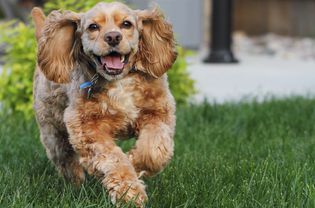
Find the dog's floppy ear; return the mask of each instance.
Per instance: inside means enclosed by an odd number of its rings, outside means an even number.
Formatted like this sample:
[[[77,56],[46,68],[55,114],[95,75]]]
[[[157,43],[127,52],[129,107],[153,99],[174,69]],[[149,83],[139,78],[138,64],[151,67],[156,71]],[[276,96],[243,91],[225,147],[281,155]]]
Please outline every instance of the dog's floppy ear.
[[[75,50],[76,52],[76,47],[79,47],[76,40],[75,34],[80,21],[80,15],[76,13],[69,11],[52,11],[45,19],[42,11],[38,8],[34,8],[32,12],[33,19],[35,24],[35,31],[38,42],[38,50],[37,61],[40,68],[46,77],[48,79],[55,82],[60,83],[65,83],[69,82],[70,78],[70,73],[73,68],[75,64],[74,55]]]
[[[44,24],[45,18],[46,18],[43,12],[40,8],[36,7],[34,7],[31,12],[32,17],[35,25],[35,36],[37,41],[38,41],[42,33],[42,31]]]
[[[136,63],[135,65],[137,69],[145,72],[156,78],[161,76],[172,66],[176,59],[177,55],[174,37],[172,26],[167,22],[162,14],[159,9],[155,8],[152,10],[145,10],[137,11],[138,23],[140,30],[139,50],[136,56]]]

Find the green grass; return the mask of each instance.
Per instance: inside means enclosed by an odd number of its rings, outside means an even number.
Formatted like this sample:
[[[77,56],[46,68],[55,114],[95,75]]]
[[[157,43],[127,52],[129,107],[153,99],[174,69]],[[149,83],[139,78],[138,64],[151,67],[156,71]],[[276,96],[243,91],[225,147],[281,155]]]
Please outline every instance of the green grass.
[[[251,207],[315,207],[315,99],[292,98],[287,100],[270,101],[259,104],[254,102],[250,103],[215,105],[202,104],[197,106],[181,107],[177,112],[177,126],[175,156],[170,165],[159,175],[146,181],[148,194],[150,199],[147,207]],[[0,207],[112,207],[109,202],[106,193],[97,181],[90,177],[81,188],[76,188],[59,177],[51,164],[46,157],[39,140],[37,127],[35,121],[27,122],[18,116],[8,117],[2,116],[0,120]]]

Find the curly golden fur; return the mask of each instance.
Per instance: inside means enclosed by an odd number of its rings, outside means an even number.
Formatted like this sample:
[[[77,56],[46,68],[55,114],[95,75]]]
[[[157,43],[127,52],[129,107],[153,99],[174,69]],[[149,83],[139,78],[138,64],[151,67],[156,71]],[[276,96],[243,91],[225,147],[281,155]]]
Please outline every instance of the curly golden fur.
[[[32,14],[36,29],[35,34],[38,44],[38,58],[34,81],[34,107],[40,131],[40,136],[48,156],[53,162],[61,175],[77,184],[81,184],[85,176],[84,170],[100,178],[101,182],[107,190],[113,202],[133,200],[138,207],[142,207],[147,199],[144,184],[140,176],[151,176],[161,171],[168,163],[173,155],[175,123],[175,103],[168,86],[166,71],[171,67],[176,58],[175,42],[171,25],[165,21],[164,17],[158,9],[148,10],[133,10],[121,3],[100,3],[85,13],[75,13],[71,11],[53,11],[46,17],[39,8],[34,8]],[[116,139],[130,138],[134,135],[137,139],[135,147],[125,154],[115,143]],[[100,75],[93,88],[93,93],[91,97],[87,98],[87,89],[80,89],[80,84],[90,81],[95,74]]]

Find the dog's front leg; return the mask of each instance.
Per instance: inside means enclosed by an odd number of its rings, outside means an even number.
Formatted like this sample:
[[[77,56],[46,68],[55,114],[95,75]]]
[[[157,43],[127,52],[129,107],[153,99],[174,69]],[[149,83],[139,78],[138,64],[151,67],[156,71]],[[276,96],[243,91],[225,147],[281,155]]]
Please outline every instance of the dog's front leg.
[[[129,153],[129,158],[136,170],[139,175],[151,176],[161,171],[169,162],[173,155],[174,144],[173,137],[174,133],[175,117],[168,123],[161,121],[154,121],[144,124],[140,130],[139,136],[135,146]]]
[[[68,108],[65,113],[65,120],[70,137],[70,141],[75,151],[79,154],[81,165],[87,170],[89,174],[93,174],[100,177],[102,183],[106,188],[111,196],[112,202],[123,201],[127,202],[132,201],[139,207],[142,207],[147,197],[145,191],[145,187],[142,181],[138,178],[135,170],[127,156],[115,143],[111,135],[108,123],[111,123],[103,119],[98,119],[90,120],[86,118],[82,119],[82,115],[74,110]]]

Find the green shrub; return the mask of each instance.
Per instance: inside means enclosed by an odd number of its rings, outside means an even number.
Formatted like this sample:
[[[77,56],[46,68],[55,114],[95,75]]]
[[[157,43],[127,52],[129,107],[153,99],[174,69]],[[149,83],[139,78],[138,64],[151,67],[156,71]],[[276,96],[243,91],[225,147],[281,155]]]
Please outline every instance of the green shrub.
[[[36,44],[34,37],[34,28],[28,26],[23,23],[10,22],[5,24],[0,25],[0,42],[6,44],[6,53],[3,58],[5,63],[0,79],[0,99],[2,106],[6,110],[23,112],[29,118],[32,114],[32,82],[36,56],[35,54]]]
[[[196,92],[194,86],[194,80],[191,79],[188,72],[187,71],[187,66],[186,57],[187,51],[180,47],[177,48],[178,52],[178,57],[171,70],[168,71],[168,77],[170,88],[174,97],[175,97],[176,103],[180,105],[182,104],[186,104],[188,100],[188,98]]]
[[[2,110],[8,110],[14,112],[23,112],[25,116],[29,118],[33,116],[32,103],[32,89],[33,73],[35,68],[36,52],[36,42],[34,36],[34,26],[25,24],[20,22],[11,22],[0,25],[0,44],[6,44],[6,53],[3,59],[5,63],[0,79],[0,98]],[[178,48],[179,54],[178,58],[172,69],[169,72],[170,87],[175,98],[178,104],[186,104],[189,96],[195,92],[194,87],[194,82],[190,78],[186,68],[187,66],[185,58],[186,54],[182,48]],[[52,10],[61,8],[63,9],[77,11],[84,11],[96,4],[100,0],[52,0],[45,4],[44,9],[47,13]],[[106,2],[110,2],[113,0],[106,0]]]
[[[57,10],[61,8],[65,10],[80,11],[85,11],[89,9],[95,5],[96,4],[100,2],[100,0],[51,0],[53,1],[49,1],[46,3],[44,8],[45,12],[49,12],[53,10]],[[112,2],[115,0],[101,0],[104,2]]]

